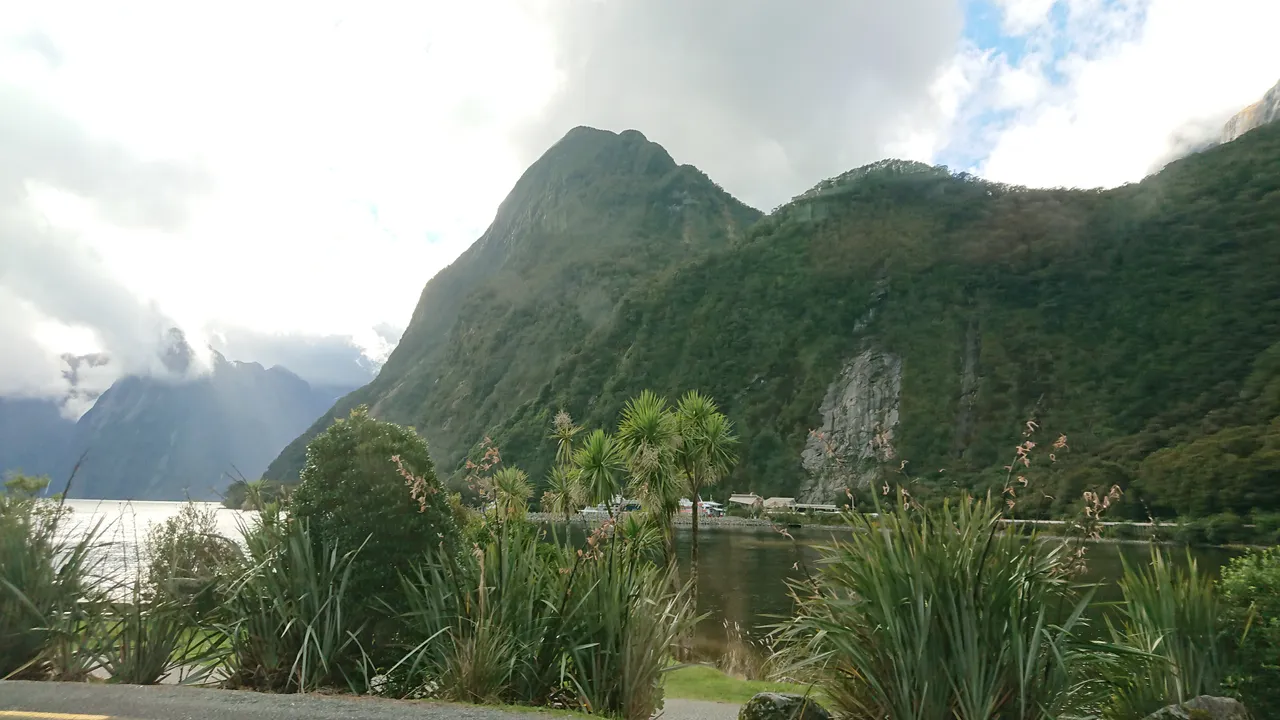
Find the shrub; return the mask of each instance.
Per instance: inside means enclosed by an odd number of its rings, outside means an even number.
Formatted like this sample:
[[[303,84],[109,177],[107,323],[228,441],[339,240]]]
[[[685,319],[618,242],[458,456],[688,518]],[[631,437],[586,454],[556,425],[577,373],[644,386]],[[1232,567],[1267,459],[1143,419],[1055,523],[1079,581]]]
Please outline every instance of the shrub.
[[[278,520],[272,518],[244,530],[249,569],[230,586],[224,609],[226,621],[215,626],[221,644],[226,645],[230,686],[289,692],[304,692],[341,683],[355,691],[366,687],[365,658],[357,640],[362,631],[360,615],[351,612],[352,567],[360,547],[345,548],[313,535],[305,519]]]
[[[1236,655],[1227,684],[1238,693],[1256,717],[1280,717],[1280,548],[1272,547],[1264,550],[1252,550],[1231,560],[1221,573],[1220,590],[1230,633],[1228,639],[1234,644]]]
[[[1123,598],[1120,608],[1120,625],[1110,627],[1114,640],[1147,655],[1125,682],[1119,682],[1112,711],[1114,717],[1143,717],[1168,704],[1180,703],[1202,694],[1219,695],[1226,668],[1223,621],[1212,577],[1201,573],[1188,551],[1186,569],[1174,567],[1159,549],[1152,549],[1150,566],[1136,570],[1122,556],[1123,574],[1120,582]]]
[[[61,504],[37,498],[47,484],[47,479],[18,476],[9,479],[0,495],[0,678],[54,675],[76,680],[93,669],[91,658],[76,650],[85,644],[86,613],[91,604],[81,602],[92,594],[93,579],[102,556],[95,552],[101,537],[101,523],[94,525],[74,539],[59,538],[58,527],[70,513]]]
[[[584,553],[555,542],[542,542],[537,527],[520,521],[493,524],[490,541],[459,557],[438,552],[403,584],[410,611],[404,615],[406,635],[414,644],[398,665],[388,670],[399,693],[484,702],[497,701],[584,709],[600,714],[646,720],[661,706],[661,672],[669,665],[675,641],[692,627],[689,587],[672,590],[670,576],[652,560],[660,557],[653,542],[629,539],[604,527],[593,534]]]
[[[149,529],[146,543],[148,599],[162,602],[172,600],[185,607],[195,616],[200,616],[215,608],[220,601],[219,593],[221,580],[237,574],[242,554],[235,543],[218,532],[215,509],[188,501],[177,514]]]
[[[881,511],[877,519],[850,513],[845,518],[854,532],[823,551],[820,573],[812,581],[791,584],[797,608],[795,617],[775,628],[775,638],[790,660],[778,669],[783,673],[815,682],[841,716],[873,718],[1040,718],[1097,713],[1108,692],[1106,667],[1118,654],[1078,639],[1089,594],[1079,594],[1068,580],[1078,556],[1068,541],[1024,536],[1000,523],[999,505],[966,497],[958,502],[945,501],[937,511],[909,505]]]
[[[1206,539],[1209,544],[1220,545],[1243,542],[1249,539],[1252,533],[1250,529],[1245,527],[1243,519],[1235,513],[1229,511],[1210,516],[1205,519]]]
[[[391,599],[399,587],[398,573],[407,572],[429,551],[456,547],[457,531],[448,498],[435,475],[426,442],[411,429],[370,418],[363,405],[313,439],[307,448],[307,459],[289,507],[292,514],[308,523],[310,535],[318,542],[348,551],[363,547],[353,569],[349,603],[368,605],[376,598]]]

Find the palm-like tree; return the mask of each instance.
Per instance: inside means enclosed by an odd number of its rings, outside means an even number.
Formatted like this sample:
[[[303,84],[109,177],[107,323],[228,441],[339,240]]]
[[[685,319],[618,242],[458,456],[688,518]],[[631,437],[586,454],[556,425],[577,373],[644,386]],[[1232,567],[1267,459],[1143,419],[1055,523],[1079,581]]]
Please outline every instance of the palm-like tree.
[[[554,416],[552,433],[548,437],[556,442],[557,449],[555,463],[559,466],[571,466],[574,450],[572,441],[582,428],[574,424],[569,414],[565,410],[561,410]]]
[[[624,448],[632,492],[639,496],[662,532],[664,554],[669,565],[675,562],[674,531],[671,520],[679,508],[680,480],[675,463],[678,438],[676,419],[665,399],[646,389],[625,406],[617,435]]]
[[[591,432],[580,447],[573,453],[573,464],[586,501],[591,504],[604,503],[611,519],[613,518],[612,500],[621,488],[621,483],[626,467],[626,456],[622,444],[612,435],[598,429]]]
[[[675,460],[684,484],[694,504],[692,516],[691,575],[695,595],[697,586],[698,542],[698,525],[701,491],[719,482],[732,468],[736,461],[737,437],[733,434],[732,425],[710,398],[695,391],[689,391],[679,402],[675,410],[676,428],[680,440],[675,452]]]
[[[523,516],[527,513],[528,501],[533,491],[525,472],[516,467],[506,467],[496,472],[493,477],[497,510],[501,517],[508,519]]]
[[[541,504],[544,511],[562,514],[567,522],[570,518],[583,504],[583,491],[576,476],[576,470],[572,466],[559,464],[553,467],[548,477],[547,489],[542,496]]]

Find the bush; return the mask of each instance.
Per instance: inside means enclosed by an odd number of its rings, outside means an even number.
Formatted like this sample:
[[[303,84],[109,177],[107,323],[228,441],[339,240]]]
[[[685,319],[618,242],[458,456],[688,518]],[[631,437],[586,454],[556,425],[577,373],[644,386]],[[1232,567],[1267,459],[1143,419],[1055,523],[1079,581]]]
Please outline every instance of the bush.
[[[242,554],[235,542],[218,533],[215,509],[188,501],[179,512],[149,530],[146,543],[148,599],[162,602],[171,600],[181,605],[198,617],[215,608],[220,601],[219,586],[221,580],[238,574]]]
[[[326,548],[362,549],[353,569],[348,603],[370,606],[376,598],[391,601],[399,588],[399,573],[409,572],[426,553],[457,547],[457,531],[448,497],[436,477],[425,440],[409,428],[371,418],[362,405],[312,440],[307,449],[307,459],[289,506],[292,515],[308,523],[310,536]]]
[[[1212,545],[1223,545],[1248,541],[1252,536],[1252,531],[1246,527],[1242,518],[1234,512],[1229,511],[1210,516],[1205,519],[1206,539]]]
[[[1280,717],[1280,548],[1272,547],[1264,550],[1252,550],[1231,560],[1221,573],[1220,587],[1228,625],[1230,629],[1229,640],[1235,645],[1236,655],[1227,684],[1240,696],[1256,717]]]
[[[97,571],[102,555],[94,552],[102,535],[100,522],[74,540],[59,538],[58,527],[70,513],[59,504],[37,498],[47,484],[47,479],[18,476],[9,479],[0,493],[0,678],[53,675],[67,679],[80,679],[93,668],[88,657],[74,650],[85,643],[86,611],[93,604],[83,602],[92,594],[93,576]]]
[[[1167,705],[1184,702],[1203,694],[1220,695],[1226,668],[1226,651],[1220,607],[1212,576],[1201,573],[1188,551],[1186,569],[1176,567],[1157,549],[1153,547],[1150,566],[1135,570],[1122,556],[1123,572],[1120,584],[1124,599],[1120,606],[1120,625],[1110,628],[1115,641],[1144,653],[1146,657],[1118,687],[1113,702],[1112,717],[1143,717]]]
[[[481,702],[503,702],[585,709],[598,714],[646,720],[662,705],[661,673],[669,665],[676,640],[693,628],[689,586],[672,591],[669,571],[654,564],[658,544],[598,529],[583,553],[555,542],[543,542],[535,525],[518,521],[492,524],[490,541],[459,557],[438,552],[403,585],[410,610],[405,616],[405,637],[414,643],[400,663],[387,671],[396,694]]]
[[[367,687],[366,664],[358,639],[363,629],[360,616],[351,611],[352,567],[360,547],[343,548],[313,535],[305,518],[282,521],[271,517],[244,532],[249,569],[231,584],[224,609],[226,621],[215,626],[227,653],[230,675],[227,685],[283,692],[305,692],[341,684],[356,692]]]
[[[1280,544],[1280,513],[1268,512],[1255,512],[1252,517],[1254,525],[1254,542],[1270,545]]]
[[[840,716],[876,718],[1016,717],[1025,719],[1094,714],[1102,708],[1109,690],[1106,668],[1115,655],[1077,639],[1088,597],[1079,595],[1068,580],[1078,560],[1075,546],[1064,540],[1028,538],[1000,522],[1002,504],[965,498],[956,503],[944,502],[937,511],[897,505],[874,520],[862,514],[845,515],[853,532],[823,552],[820,572],[813,582],[791,584],[797,608],[795,617],[776,628],[775,635],[790,661],[779,668],[783,673],[815,682]]]

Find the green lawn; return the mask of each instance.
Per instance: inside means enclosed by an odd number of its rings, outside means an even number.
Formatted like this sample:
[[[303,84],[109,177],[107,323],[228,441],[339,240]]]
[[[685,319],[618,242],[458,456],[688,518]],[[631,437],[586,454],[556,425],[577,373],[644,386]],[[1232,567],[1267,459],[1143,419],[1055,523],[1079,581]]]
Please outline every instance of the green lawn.
[[[714,668],[705,666],[687,666],[667,673],[665,683],[665,697],[742,704],[758,693],[763,692],[783,692],[805,694],[806,686],[786,683],[741,680],[725,674]]]

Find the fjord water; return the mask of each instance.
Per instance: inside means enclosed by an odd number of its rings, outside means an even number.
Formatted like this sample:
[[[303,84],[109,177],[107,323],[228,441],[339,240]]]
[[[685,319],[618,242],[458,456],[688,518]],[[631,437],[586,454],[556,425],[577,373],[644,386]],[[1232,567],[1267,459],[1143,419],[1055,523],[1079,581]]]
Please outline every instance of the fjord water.
[[[792,539],[766,527],[720,527],[699,532],[699,611],[710,616],[699,626],[698,651],[711,655],[725,640],[724,622],[737,623],[743,631],[758,639],[777,616],[789,616],[792,610],[785,583],[787,579],[802,579],[805,572],[817,572],[820,548],[838,538],[844,530],[838,527],[817,527],[789,530]],[[79,532],[102,520],[109,569],[133,568],[149,527],[176,514],[185,503],[164,502],[70,500],[66,504],[74,511],[67,532]],[[1099,582],[1098,600],[1115,600],[1120,596],[1114,581],[1120,577],[1122,556],[1137,564],[1147,561],[1149,546],[1142,543],[1100,543],[1089,548],[1087,582]],[[215,503],[198,504],[215,509],[219,531],[230,538],[239,538],[238,524],[252,522],[255,513],[228,510]],[[1215,574],[1235,552],[1224,548],[1196,548],[1191,551],[1201,569]],[[676,532],[681,578],[688,578],[691,531],[680,527]],[[567,530],[576,543],[586,536],[580,525]],[[1176,562],[1186,557],[1183,548],[1169,547]],[[562,538],[565,528],[557,529]]]

